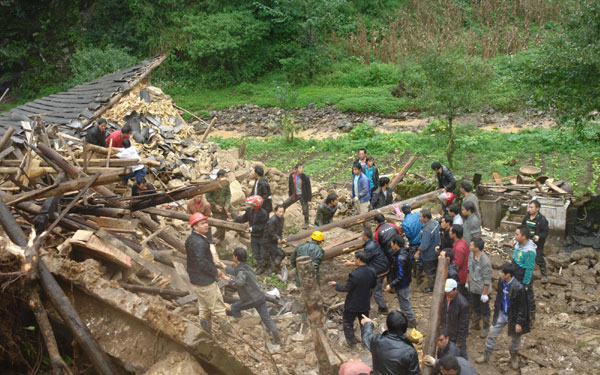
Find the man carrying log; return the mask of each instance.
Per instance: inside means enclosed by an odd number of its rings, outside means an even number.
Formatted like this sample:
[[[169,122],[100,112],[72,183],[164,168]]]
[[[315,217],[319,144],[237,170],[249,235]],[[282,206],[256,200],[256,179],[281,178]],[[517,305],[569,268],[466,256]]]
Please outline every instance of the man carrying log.
[[[265,252],[263,241],[264,228],[269,218],[269,214],[262,208],[263,204],[263,198],[258,195],[252,195],[246,199],[246,203],[250,206],[246,210],[244,214],[236,217],[233,222],[242,223],[249,222],[249,231],[251,234],[251,248],[252,254],[257,263],[257,274],[262,274],[265,270],[269,268],[270,261],[268,256]]]
[[[343,329],[347,345],[352,348],[356,346],[357,341],[354,332],[354,322],[357,318],[360,324],[361,317],[369,315],[370,305],[371,290],[377,285],[377,277],[374,270],[367,266],[368,257],[365,251],[356,251],[354,264],[358,267],[350,273],[346,284],[338,283],[330,280],[329,285],[335,287],[336,291],[347,293],[344,305],[343,318]],[[363,327],[361,323],[361,333]]]
[[[316,278],[318,284],[320,277],[320,271],[319,273],[320,266],[324,253],[324,251],[320,245],[324,240],[324,236],[322,232],[318,231],[314,231],[311,236],[311,240],[302,244],[295,249],[290,258],[290,264],[294,267],[296,267],[296,259],[303,256],[308,256],[312,259],[315,271]],[[299,287],[301,282],[298,270],[296,269],[296,283]]]
[[[96,121],[96,125],[90,128],[87,133],[85,138],[87,143],[95,145],[102,147],[106,147],[106,132],[107,122],[104,118],[100,118]]]
[[[225,274],[221,274],[221,278],[228,282],[232,286],[236,287],[240,300],[231,304],[232,317],[237,318],[242,318],[241,311],[253,308],[257,311],[268,331],[272,336],[275,343],[280,345],[280,339],[277,327],[271,317],[268,310],[263,289],[251,267],[247,262],[247,251],[242,248],[236,248],[233,252],[233,260],[236,265],[235,268],[228,265],[225,269]],[[233,275],[228,277],[226,274]]]
[[[231,193],[229,185],[227,185],[217,190],[207,193],[205,198],[210,203],[211,213],[215,219],[224,220],[231,220],[233,210],[231,204]],[[215,179],[218,181],[227,178],[228,170],[220,169],[215,175],[211,175],[211,178]],[[218,227],[214,237],[220,241],[223,241],[225,237],[225,228]]]
[[[286,209],[297,201],[300,201],[304,218],[304,224],[303,229],[307,229],[309,225],[309,203],[312,198],[312,192],[310,179],[303,171],[303,167],[302,163],[297,163],[293,172],[289,176],[289,196],[282,204],[284,209]]]
[[[189,221],[192,231],[185,244],[187,259],[187,269],[191,285],[198,298],[199,312],[200,319],[204,329],[210,332],[211,328],[211,318],[214,318],[220,325],[222,329],[228,329],[228,325],[224,301],[216,281],[217,277],[222,277],[222,271],[217,269],[210,248],[210,243],[207,236],[210,230],[207,217],[200,213],[196,213],[191,216]]]

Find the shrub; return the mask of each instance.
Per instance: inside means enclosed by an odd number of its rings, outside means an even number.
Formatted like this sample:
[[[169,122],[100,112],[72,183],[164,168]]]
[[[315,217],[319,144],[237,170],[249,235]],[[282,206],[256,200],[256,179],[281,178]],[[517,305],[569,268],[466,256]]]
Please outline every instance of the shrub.
[[[70,85],[78,85],[95,79],[109,73],[135,65],[138,59],[128,54],[124,49],[122,49],[110,45],[104,48],[87,47],[76,50],[71,57],[71,62],[72,77],[70,81]]]

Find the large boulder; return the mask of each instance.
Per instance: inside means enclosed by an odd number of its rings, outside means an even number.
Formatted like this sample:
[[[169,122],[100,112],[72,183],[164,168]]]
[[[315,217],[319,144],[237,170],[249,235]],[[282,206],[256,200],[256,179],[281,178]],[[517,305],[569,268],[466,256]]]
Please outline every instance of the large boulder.
[[[236,180],[234,180],[229,185],[231,193],[231,204],[237,204],[242,203],[244,202],[246,197],[242,189],[242,187],[240,183]]]

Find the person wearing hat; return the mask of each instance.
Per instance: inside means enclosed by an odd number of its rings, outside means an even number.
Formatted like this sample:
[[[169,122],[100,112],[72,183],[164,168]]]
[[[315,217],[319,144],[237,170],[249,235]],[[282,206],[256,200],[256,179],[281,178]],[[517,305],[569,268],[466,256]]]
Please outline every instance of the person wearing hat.
[[[302,244],[295,249],[290,258],[290,264],[294,267],[296,267],[296,259],[303,256],[308,256],[312,259],[314,268],[318,283],[320,278],[320,274],[319,270],[321,261],[324,254],[324,251],[320,245],[321,245],[324,240],[324,236],[322,232],[318,231],[314,231],[311,236],[311,240]],[[297,286],[301,286],[301,282],[298,270],[296,269],[296,273],[295,277]]]
[[[85,138],[87,143],[95,145],[102,147],[106,147],[106,141],[105,143],[106,135],[107,122],[104,118],[100,118],[96,121],[96,125],[89,129],[87,133]]]
[[[348,281],[344,284],[329,280],[329,285],[334,287],[337,292],[347,292],[344,305],[343,318],[343,330],[346,342],[351,347],[355,347],[357,342],[354,332],[354,322],[357,318],[360,322],[362,316],[368,316],[370,308],[371,291],[377,286],[377,276],[374,270],[367,265],[369,258],[365,251],[356,251],[355,256],[354,265],[358,267],[349,274]],[[361,333],[363,327],[361,323]]]
[[[309,203],[312,198],[312,192],[310,179],[303,171],[303,167],[302,163],[297,163],[295,166],[294,172],[290,173],[289,178],[289,196],[282,204],[284,209],[286,209],[297,201],[300,201],[304,218],[304,223],[303,230],[309,227]]]
[[[458,284],[455,279],[446,279],[444,290],[445,292],[445,298],[442,304],[442,310],[440,328],[446,331],[450,339],[460,349],[462,358],[467,358],[467,350],[466,343],[468,335],[469,321],[469,304],[463,295],[457,292]]]
[[[249,231],[251,234],[251,240],[250,242],[252,255],[258,264],[256,274],[262,274],[265,270],[269,268],[270,262],[269,256],[265,252],[263,242],[264,229],[269,218],[269,214],[262,208],[263,202],[263,198],[257,194],[247,197],[246,202],[249,206],[243,214],[234,218],[234,222],[241,223],[249,222]]]
[[[226,308],[219,287],[217,286],[216,279],[222,276],[222,271],[216,267],[210,248],[210,243],[207,236],[210,230],[207,217],[200,213],[196,213],[191,216],[189,221],[192,231],[185,243],[187,263],[187,271],[189,276],[192,289],[196,294],[198,298],[198,302],[199,314],[203,328],[209,331],[212,317],[224,329],[227,325]]]
[[[221,220],[231,220],[233,210],[231,204],[231,195],[230,186],[228,185],[217,190],[207,193],[205,197],[207,202],[209,203],[213,218]],[[211,178],[219,181],[227,178],[228,170],[221,169],[217,171],[216,175],[211,175]],[[215,238],[221,241],[224,240],[226,229],[219,227],[215,233]]]

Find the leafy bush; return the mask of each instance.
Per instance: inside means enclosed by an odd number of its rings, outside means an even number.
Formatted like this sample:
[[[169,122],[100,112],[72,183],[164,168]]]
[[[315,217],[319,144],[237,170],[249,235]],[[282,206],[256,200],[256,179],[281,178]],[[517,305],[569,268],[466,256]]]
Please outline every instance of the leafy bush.
[[[365,140],[373,137],[376,133],[374,127],[368,124],[364,123],[357,126],[356,126],[350,131],[349,135],[351,139],[356,140]]]
[[[72,76],[70,82],[71,85],[78,85],[95,79],[109,73],[135,65],[138,60],[126,52],[122,49],[110,45],[104,48],[89,47],[78,49],[71,57],[71,64]]]

